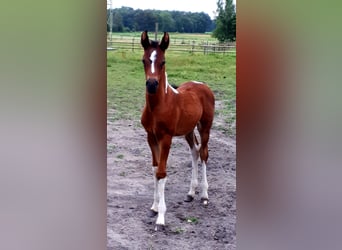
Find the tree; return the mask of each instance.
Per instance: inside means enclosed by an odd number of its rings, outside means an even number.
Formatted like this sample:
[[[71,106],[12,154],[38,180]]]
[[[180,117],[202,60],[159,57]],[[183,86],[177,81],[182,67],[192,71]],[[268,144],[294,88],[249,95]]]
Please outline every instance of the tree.
[[[138,9],[135,13],[134,20],[135,18],[135,22],[136,30],[154,30],[155,28],[155,24],[157,21],[157,16],[156,16],[154,11],[152,10],[144,10]]]
[[[155,30],[155,23],[158,22],[160,31],[198,33],[202,33],[213,30],[215,26],[214,20],[211,20],[209,15],[203,12],[200,13],[196,12],[196,13],[180,11],[154,10],[143,10],[139,9],[135,10],[130,7],[123,7],[119,8],[113,9],[113,32],[130,31]],[[110,10],[107,10],[107,20],[109,20],[109,16]],[[109,24],[107,28],[109,32]]]
[[[122,32],[123,30],[123,24],[122,17],[120,13],[118,11],[114,10],[113,12],[113,16],[112,31],[115,32]]]
[[[163,31],[174,32],[176,31],[175,24],[175,22],[170,13],[171,12],[165,11],[160,11],[158,14],[159,30]]]
[[[123,21],[123,25],[125,29],[130,31],[134,30],[134,13],[135,13],[133,8],[127,7],[122,7],[119,9],[118,10],[122,17]]]
[[[199,13],[190,13],[190,17],[192,21],[193,25],[193,32],[199,33],[203,33],[206,32],[208,26],[209,27],[211,23],[211,21],[210,16],[207,14],[203,12]]]
[[[233,4],[232,0],[225,0],[225,5],[223,0],[218,0],[217,3],[217,11],[218,15],[215,20],[216,24],[216,28],[213,32],[213,37],[215,37],[220,41],[222,42],[227,41],[234,41],[236,38],[236,16],[235,7]]]

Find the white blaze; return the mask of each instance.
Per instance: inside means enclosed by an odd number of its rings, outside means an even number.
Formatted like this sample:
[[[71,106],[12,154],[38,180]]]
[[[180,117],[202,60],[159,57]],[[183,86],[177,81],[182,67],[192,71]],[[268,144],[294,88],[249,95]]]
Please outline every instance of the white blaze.
[[[155,71],[155,66],[154,68],[155,64],[154,66],[155,62],[157,53],[155,49],[151,54],[149,59],[151,60],[151,73],[153,74]]]

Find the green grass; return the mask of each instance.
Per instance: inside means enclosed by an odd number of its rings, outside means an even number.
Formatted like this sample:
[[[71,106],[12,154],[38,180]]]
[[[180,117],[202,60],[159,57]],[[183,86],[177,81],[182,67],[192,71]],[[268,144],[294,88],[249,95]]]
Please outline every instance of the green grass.
[[[185,229],[181,228],[176,228],[171,231],[175,234],[180,234],[185,232]]]
[[[186,217],[186,221],[189,223],[192,223],[197,224],[198,222],[198,218],[194,217],[188,217],[187,219]]]
[[[192,54],[184,52],[166,52],[166,70],[168,74],[168,79],[170,83],[178,85],[189,80],[205,81],[214,92],[217,101],[221,102],[222,108],[215,112],[216,116],[224,117],[225,124],[230,125],[235,119],[236,73],[236,55],[213,54],[205,55],[198,53]],[[141,61],[143,50],[134,52],[116,50],[107,52],[107,108],[115,111],[109,118],[110,120],[127,119],[139,122],[141,111],[144,105],[145,99],[145,78],[143,68]],[[230,126],[222,126],[223,130]],[[225,131],[224,132],[231,133],[231,131]]]
[[[120,154],[118,155],[117,156],[118,159],[123,159],[124,157],[124,155],[122,154]]]

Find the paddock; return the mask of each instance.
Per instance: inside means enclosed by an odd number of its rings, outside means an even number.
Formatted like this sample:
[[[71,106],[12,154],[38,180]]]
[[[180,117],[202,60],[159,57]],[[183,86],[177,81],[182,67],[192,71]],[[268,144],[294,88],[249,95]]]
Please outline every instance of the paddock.
[[[236,216],[236,171],[235,140],[226,135],[218,126],[225,122],[219,119],[214,121],[214,125],[209,143],[210,153],[207,168],[210,197],[210,202],[207,208],[202,206],[199,197],[190,203],[183,201],[185,195],[188,191],[191,174],[191,161],[187,144],[183,138],[174,137],[168,161],[168,182],[165,193],[168,210],[166,216],[167,224],[164,232],[154,232],[155,218],[148,217],[147,212],[150,208],[153,195],[153,182],[151,169],[150,150],[147,143],[145,131],[133,121],[127,120],[107,121],[108,140],[107,173],[107,225],[108,249],[236,249],[236,234],[235,230]],[[109,110],[109,118],[115,110]],[[216,108],[220,108],[219,102]]]
[[[207,168],[207,174],[210,196],[210,203],[208,207],[200,206],[199,196],[191,203],[183,202],[184,196],[188,191],[191,174],[191,162],[188,146],[184,139],[175,137],[172,144],[168,161],[168,182],[165,192],[168,209],[166,216],[167,224],[164,232],[154,232],[155,218],[150,218],[145,215],[150,208],[153,195],[153,182],[151,170],[151,153],[146,140],[146,134],[140,123],[140,117],[144,102],[145,85],[144,74],[141,68],[141,51],[117,50],[107,52],[107,70],[108,74],[107,97],[108,114],[107,119],[107,185],[108,189],[107,198],[108,203],[107,220],[108,249],[161,249],[165,248],[180,249],[236,249],[235,225],[236,221],[236,181],[235,126],[235,55],[214,54],[210,55],[181,53],[167,53],[167,70],[170,83],[179,84],[187,80],[198,80],[207,82],[213,90],[216,98],[214,123],[211,132],[209,143],[209,158]]]

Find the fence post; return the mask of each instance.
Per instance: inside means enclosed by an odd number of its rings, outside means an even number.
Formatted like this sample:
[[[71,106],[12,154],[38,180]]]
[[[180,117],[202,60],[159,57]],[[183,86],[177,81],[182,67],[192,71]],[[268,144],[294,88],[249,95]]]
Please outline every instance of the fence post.
[[[134,40],[135,38],[133,36],[132,41],[132,52],[134,52]]]
[[[155,41],[157,41],[158,29],[158,22],[156,22],[155,25]]]
[[[191,54],[192,53],[193,53],[195,45],[195,41],[193,39],[192,44]]]
[[[208,54],[208,39],[205,46],[205,53],[203,54]]]

